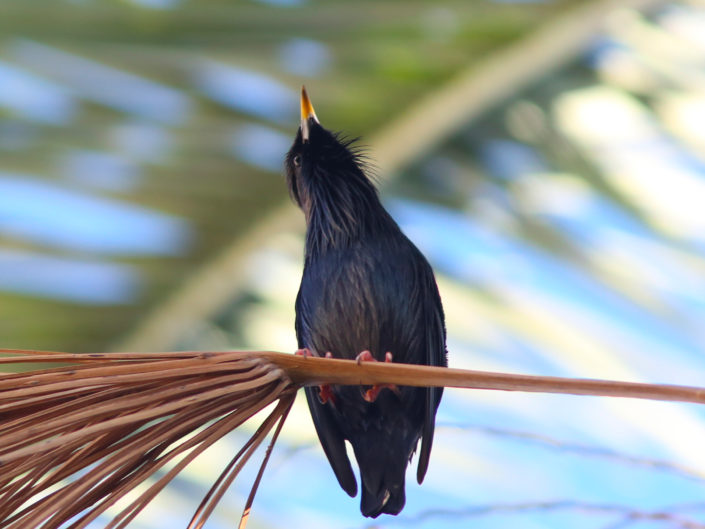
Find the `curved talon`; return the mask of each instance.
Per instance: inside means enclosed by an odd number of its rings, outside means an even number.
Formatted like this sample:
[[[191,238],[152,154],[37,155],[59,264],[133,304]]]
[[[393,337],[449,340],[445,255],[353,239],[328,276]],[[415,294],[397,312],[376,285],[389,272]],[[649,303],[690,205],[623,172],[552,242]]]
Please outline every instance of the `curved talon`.
[[[336,397],[334,393],[331,388],[330,384],[319,385],[319,393],[318,397],[320,402],[324,404],[330,401],[334,406],[336,401]],[[303,358],[312,357],[318,357],[320,356],[314,353],[308,348],[303,348],[296,351],[295,354],[297,356],[302,356]],[[325,358],[330,359],[334,357],[330,351],[325,353]]]
[[[363,351],[357,355],[356,360],[357,364],[359,365],[364,361],[370,361],[374,362],[378,361],[376,359],[369,350],[364,350],[366,351]]]
[[[364,400],[371,403],[375,401],[382,389],[388,388],[398,394],[399,394],[399,388],[394,384],[376,384],[362,394]],[[377,360],[368,349],[360,353],[356,358],[357,364],[360,365],[362,361],[366,361],[377,362]],[[393,358],[392,352],[385,352],[385,363],[391,363]]]

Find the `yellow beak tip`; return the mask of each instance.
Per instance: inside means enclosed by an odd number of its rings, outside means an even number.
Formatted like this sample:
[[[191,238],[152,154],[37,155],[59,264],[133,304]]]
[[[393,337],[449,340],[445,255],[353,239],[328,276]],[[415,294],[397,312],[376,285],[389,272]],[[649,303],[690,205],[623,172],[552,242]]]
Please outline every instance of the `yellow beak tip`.
[[[311,102],[306,91],[305,86],[302,86],[301,95],[301,118],[302,122],[312,117],[317,123],[318,120]]]

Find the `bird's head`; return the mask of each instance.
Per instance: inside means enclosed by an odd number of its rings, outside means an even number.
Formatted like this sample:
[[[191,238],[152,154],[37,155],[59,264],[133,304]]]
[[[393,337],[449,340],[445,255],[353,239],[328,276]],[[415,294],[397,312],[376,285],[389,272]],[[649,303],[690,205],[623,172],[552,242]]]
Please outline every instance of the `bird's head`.
[[[376,190],[365,174],[359,151],[352,146],[353,141],[343,139],[337,134],[331,132],[321,126],[305,89],[302,86],[301,101],[301,122],[294,142],[287,155],[285,163],[287,180],[291,196],[309,218],[313,207],[322,208],[329,213],[354,206],[353,202],[371,193],[376,197]]]

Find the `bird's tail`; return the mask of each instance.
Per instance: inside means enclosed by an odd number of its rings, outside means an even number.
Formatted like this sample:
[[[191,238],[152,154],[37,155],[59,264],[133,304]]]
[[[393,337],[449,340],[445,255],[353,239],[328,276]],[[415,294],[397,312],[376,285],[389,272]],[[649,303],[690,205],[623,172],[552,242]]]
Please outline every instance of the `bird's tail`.
[[[401,511],[405,504],[405,475],[411,450],[392,442],[378,442],[374,439],[367,438],[363,443],[352,443],[359,466],[362,485],[361,511],[364,516],[375,518],[383,513],[395,515]]]
[[[398,514],[403,508],[405,504],[405,498],[404,475],[402,474],[401,479],[401,483],[397,482],[368,483],[363,477],[362,481],[362,485],[361,511],[364,516],[375,518],[384,513],[394,515]]]

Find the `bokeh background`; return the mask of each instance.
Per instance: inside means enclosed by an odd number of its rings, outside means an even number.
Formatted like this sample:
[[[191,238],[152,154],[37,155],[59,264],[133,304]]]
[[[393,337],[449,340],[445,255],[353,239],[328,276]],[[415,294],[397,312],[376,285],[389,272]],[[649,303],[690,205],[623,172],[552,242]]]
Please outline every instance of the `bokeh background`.
[[[293,305],[302,266],[303,220],[286,195],[281,163],[298,125],[298,91],[305,82],[323,125],[362,138],[374,162],[386,206],[435,267],[446,310],[451,366],[510,372],[705,385],[705,4],[694,0],[413,1],[221,0],[3,0],[0,13],[0,346],[70,351],[221,349],[295,350]],[[448,390],[440,408],[431,467],[422,488],[409,476],[406,508],[400,516],[366,520],[338,486],[319,446],[304,402],[297,402],[273,455],[255,503],[251,528],[317,527],[638,528],[705,527],[705,412],[696,406],[610,399]],[[132,524],[139,529],[183,526],[247,432],[235,432],[197,461]],[[235,527],[255,468],[232,488],[209,524],[214,528]]]

